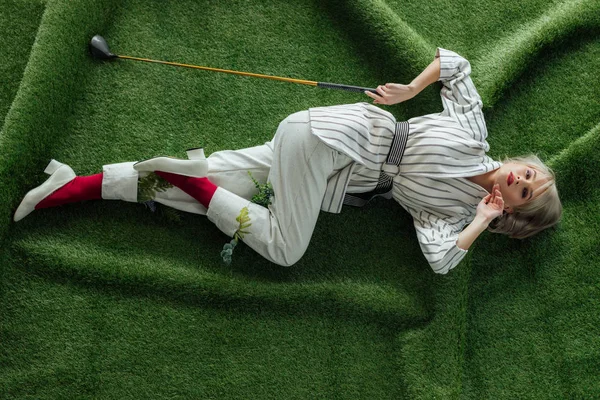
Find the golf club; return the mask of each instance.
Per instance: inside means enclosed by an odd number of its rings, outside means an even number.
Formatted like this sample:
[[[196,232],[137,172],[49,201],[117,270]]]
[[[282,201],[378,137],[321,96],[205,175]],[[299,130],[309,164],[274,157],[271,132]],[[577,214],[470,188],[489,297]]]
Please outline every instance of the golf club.
[[[164,61],[114,54],[110,51],[109,47],[105,39],[101,35],[96,35],[90,40],[89,49],[93,57],[103,60],[122,59],[162,64],[180,67],[190,68],[216,72],[267,79],[307,85],[323,88],[334,89],[363,93],[365,91],[369,91],[377,94],[376,89],[363,87],[354,86],[339,84],[298,79],[268,75],[215,68],[185,64],[173,62]]]

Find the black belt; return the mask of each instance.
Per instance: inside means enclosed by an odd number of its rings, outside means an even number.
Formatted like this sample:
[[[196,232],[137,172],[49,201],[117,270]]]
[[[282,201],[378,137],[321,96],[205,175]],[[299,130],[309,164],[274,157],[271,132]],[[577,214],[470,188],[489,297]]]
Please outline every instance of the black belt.
[[[379,196],[389,199],[392,197],[391,191],[392,191],[393,178],[383,171],[381,171],[376,188],[372,191],[363,193],[359,193],[345,194],[344,200],[343,204],[352,206],[361,207],[365,205],[372,199]],[[409,121],[396,122],[393,140],[385,164],[399,166],[403,156],[409,132]]]

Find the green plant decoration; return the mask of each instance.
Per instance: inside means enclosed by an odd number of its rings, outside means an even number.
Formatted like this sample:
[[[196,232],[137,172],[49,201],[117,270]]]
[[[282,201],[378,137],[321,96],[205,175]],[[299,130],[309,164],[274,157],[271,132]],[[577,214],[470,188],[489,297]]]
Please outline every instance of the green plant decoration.
[[[173,187],[173,185],[155,173],[151,172],[147,176],[139,178],[138,183],[138,202],[145,203],[153,200],[156,196],[156,192],[163,192],[168,189]]]
[[[274,197],[274,193],[272,185],[270,182],[261,185],[252,175],[250,171],[248,171],[248,174],[258,190],[258,193],[253,196],[251,200],[254,203],[262,206],[266,208],[270,205],[273,197]]]
[[[246,229],[251,226],[251,219],[248,214],[249,212],[248,207],[244,207],[236,219],[239,224],[238,228],[234,234],[233,238],[230,242],[225,244],[221,252],[221,256],[226,265],[230,265],[232,261],[232,254],[239,241],[244,238],[245,235],[251,233],[245,230]],[[252,175],[250,171],[247,172],[258,190],[258,193],[252,197],[251,202],[260,205],[267,208],[271,203],[274,196],[274,192],[271,183],[260,184]]]
[[[248,207],[243,207],[240,213],[236,219],[239,225],[238,228],[234,234],[233,239],[229,243],[225,244],[221,253],[221,256],[226,264],[230,266],[232,259],[232,254],[239,241],[239,240],[243,239],[246,234],[249,234],[249,232],[245,230],[251,226]]]

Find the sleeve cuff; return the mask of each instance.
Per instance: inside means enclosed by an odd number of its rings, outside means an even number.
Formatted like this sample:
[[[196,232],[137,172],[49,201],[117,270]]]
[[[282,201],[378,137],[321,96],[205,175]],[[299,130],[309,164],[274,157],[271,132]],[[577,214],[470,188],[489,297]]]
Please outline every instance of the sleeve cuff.
[[[220,187],[218,187],[213,196],[209,205],[207,213],[208,219],[216,225],[222,232],[231,237],[233,237],[239,226],[239,224],[236,220],[242,209],[250,204],[248,200],[234,194]]]
[[[449,250],[445,258],[448,257],[449,259],[442,269],[436,270],[434,267],[434,272],[445,275],[451,270],[457,266],[464,258],[468,252],[468,250],[460,249],[455,243],[454,248]]]
[[[440,76],[439,80],[444,81],[449,79],[453,77],[458,71],[459,66],[456,61],[463,59],[458,54],[452,51],[441,48],[437,48],[436,53],[436,58],[440,58]]]

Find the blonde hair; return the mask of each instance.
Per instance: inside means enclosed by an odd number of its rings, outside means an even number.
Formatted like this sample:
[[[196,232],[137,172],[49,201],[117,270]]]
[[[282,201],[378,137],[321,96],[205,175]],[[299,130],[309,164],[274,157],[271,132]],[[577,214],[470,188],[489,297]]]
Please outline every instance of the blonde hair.
[[[505,234],[512,238],[522,239],[533,235],[558,223],[562,214],[562,206],[556,186],[554,172],[548,167],[535,155],[526,155],[528,156],[509,158],[505,159],[502,163],[520,163],[533,168],[542,173],[548,177],[548,181],[538,189],[543,192],[532,200],[520,206],[514,208],[513,213],[506,213],[492,221],[488,228],[489,231],[497,233]]]

